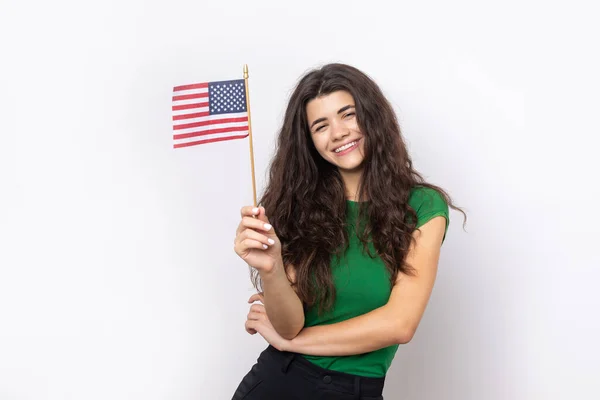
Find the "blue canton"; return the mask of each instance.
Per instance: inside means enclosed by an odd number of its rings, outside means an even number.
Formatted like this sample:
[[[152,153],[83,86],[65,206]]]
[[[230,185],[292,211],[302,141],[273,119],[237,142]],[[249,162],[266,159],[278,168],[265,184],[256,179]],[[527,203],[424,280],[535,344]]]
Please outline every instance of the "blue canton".
[[[246,111],[245,83],[243,79],[235,80],[212,82],[209,83],[209,99],[210,115],[214,115],[230,113],[241,113]]]

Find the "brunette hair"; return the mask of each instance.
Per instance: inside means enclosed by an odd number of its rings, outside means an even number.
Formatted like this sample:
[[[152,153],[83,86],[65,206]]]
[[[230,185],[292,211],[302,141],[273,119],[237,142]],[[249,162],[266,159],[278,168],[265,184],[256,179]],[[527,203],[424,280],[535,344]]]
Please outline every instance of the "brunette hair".
[[[358,233],[367,252],[368,237],[372,238],[374,247],[390,272],[390,285],[394,283],[399,273],[412,274],[413,270],[405,261],[417,223],[415,211],[407,204],[412,189],[419,186],[437,190],[450,207],[463,213],[466,223],[466,213],[454,205],[450,197],[443,189],[427,182],[414,168],[406,147],[395,112],[376,83],[364,73],[352,66],[334,63],[312,70],[301,77],[290,98],[279,134],[274,157],[271,162],[268,183],[260,201],[282,244],[282,256],[286,271],[291,265],[295,270],[295,286],[299,297],[307,307],[318,304],[320,313],[330,308],[336,298],[330,267],[333,255],[340,255],[348,246],[348,234],[346,228],[346,192],[339,170],[320,156],[313,144],[305,107],[310,100],[341,90],[349,92],[354,99],[358,126],[364,137],[364,167],[357,198],[369,200],[360,203],[360,216],[367,216]],[[255,287],[260,290],[260,277],[254,270],[251,277]]]

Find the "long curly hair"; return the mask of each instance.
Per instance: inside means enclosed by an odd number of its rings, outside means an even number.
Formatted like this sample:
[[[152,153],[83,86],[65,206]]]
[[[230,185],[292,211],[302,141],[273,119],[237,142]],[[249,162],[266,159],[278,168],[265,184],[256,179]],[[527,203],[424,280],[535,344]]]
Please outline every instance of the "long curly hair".
[[[295,270],[295,288],[299,297],[306,306],[318,305],[320,313],[331,308],[335,299],[335,289],[330,268],[332,256],[342,254],[348,246],[349,239],[346,227],[346,192],[342,178],[337,168],[322,158],[314,147],[307,120],[306,105],[312,99],[341,90],[349,92],[355,101],[357,123],[364,138],[364,153],[363,171],[357,198],[369,200],[360,202],[359,217],[367,222],[357,225],[357,233],[367,253],[369,238],[390,273],[390,286],[394,283],[399,273],[410,274],[415,272],[405,259],[413,239],[412,235],[417,223],[415,211],[408,204],[411,189],[417,186],[429,187],[438,191],[451,207],[465,213],[453,204],[448,194],[440,188],[426,182],[414,168],[406,147],[395,112],[376,83],[364,73],[352,66],[335,63],[308,72],[299,81],[290,98],[277,141],[275,154],[270,164],[269,179],[260,201],[282,244],[282,258],[287,273],[291,265]],[[257,290],[261,290],[260,275],[252,270],[252,281]]]

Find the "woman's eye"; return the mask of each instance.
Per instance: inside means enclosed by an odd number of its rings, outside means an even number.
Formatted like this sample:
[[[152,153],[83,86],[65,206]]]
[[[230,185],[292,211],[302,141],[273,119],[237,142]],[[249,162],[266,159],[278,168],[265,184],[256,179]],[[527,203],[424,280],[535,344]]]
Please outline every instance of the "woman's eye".
[[[354,116],[355,114],[356,113],[353,112],[345,114],[344,118],[345,117]]]
[[[317,127],[315,131],[315,132],[319,132],[320,131],[324,128],[326,127],[323,125],[318,127]]]

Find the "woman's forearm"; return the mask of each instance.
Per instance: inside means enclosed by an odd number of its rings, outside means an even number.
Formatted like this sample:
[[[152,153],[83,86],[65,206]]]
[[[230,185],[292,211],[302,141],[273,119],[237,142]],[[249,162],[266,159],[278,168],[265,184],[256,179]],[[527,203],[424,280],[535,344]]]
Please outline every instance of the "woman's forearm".
[[[399,319],[394,318],[388,307],[384,306],[365,314],[339,323],[304,328],[295,338],[288,342],[285,350],[302,354],[320,356],[341,356],[361,354],[373,351],[396,344],[409,342],[411,334],[407,329],[403,329]]]
[[[267,315],[272,325],[279,334],[286,339],[292,339],[301,331],[304,325],[304,310],[303,305],[293,288],[288,278],[282,265],[278,265],[270,272],[261,274],[264,302]]]

